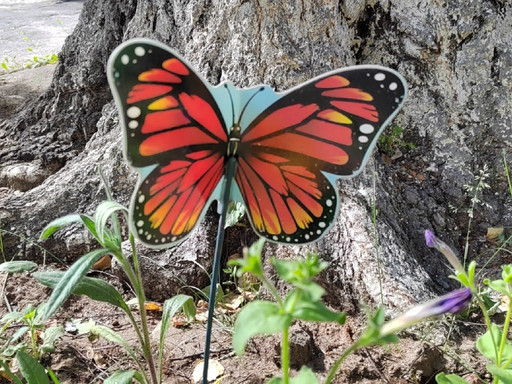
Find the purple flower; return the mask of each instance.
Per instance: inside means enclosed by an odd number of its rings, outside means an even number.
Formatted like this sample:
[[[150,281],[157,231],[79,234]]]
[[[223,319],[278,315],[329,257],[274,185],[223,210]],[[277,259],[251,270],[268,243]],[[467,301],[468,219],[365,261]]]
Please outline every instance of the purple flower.
[[[460,312],[465,308],[472,298],[471,290],[468,288],[462,288],[430,301],[415,307],[406,312],[400,316],[388,322],[383,325],[380,332],[382,336],[398,332],[403,329],[418,323],[430,317],[448,313],[455,314]]]
[[[427,246],[431,248],[435,247],[435,242],[436,238],[433,232],[429,230],[425,230],[425,241]]]
[[[425,242],[428,247],[435,248],[439,251],[444,254],[444,255],[452,266],[455,269],[456,273],[465,273],[464,269],[458,258],[449,246],[445,243],[436,237],[432,231],[426,229],[425,234]]]

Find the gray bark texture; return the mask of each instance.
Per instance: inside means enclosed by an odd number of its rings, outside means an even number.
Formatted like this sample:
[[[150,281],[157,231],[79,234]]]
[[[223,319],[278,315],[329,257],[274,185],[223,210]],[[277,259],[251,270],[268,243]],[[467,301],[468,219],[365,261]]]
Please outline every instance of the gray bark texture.
[[[390,125],[404,128],[389,145],[379,147],[365,171],[354,179],[340,183],[341,205],[339,217],[330,233],[316,244],[300,247],[266,244],[266,254],[289,259],[308,252],[318,252],[331,266],[320,276],[330,304],[343,310],[358,309],[360,302],[379,303],[382,295],[385,304],[395,311],[454,287],[448,278],[450,271],[440,255],[424,247],[423,231],[430,228],[462,254],[474,192],[467,189],[486,168],[489,187],[483,190],[471,224],[469,256],[483,264],[488,256],[488,243],[482,242],[488,227],[512,226],[512,206],[504,171],[503,154],[512,162],[512,6],[510,2],[494,0],[445,1],[441,0],[249,1],[168,0],[140,1],[86,1],[78,26],[64,45],[50,89],[0,125],[0,216],[5,253],[10,257],[42,260],[43,252],[35,245],[41,229],[54,218],[74,212],[92,213],[99,201],[106,199],[96,170],[100,165],[118,201],[127,205],[137,177],[124,163],[118,116],[106,81],[105,68],[109,53],[121,42],[132,37],[148,37],[167,43],[190,61],[213,85],[228,79],[240,88],[265,83],[282,92],[328,70],[355,64],[382,64],[400,71],[411,88],[404,108]],[[206,286],[208,279],[199,264],[210,271],[217,218],[212,208],[201,226],[179,247],[154,252],[140,247],[149,297],[157,300],[172,296],[184,284]],[[95,246],[82,228],[70,227],[40,245],[59,258],[72,260]],[[238,228],[227,232],[226,258],[255,239],[251,231]]]

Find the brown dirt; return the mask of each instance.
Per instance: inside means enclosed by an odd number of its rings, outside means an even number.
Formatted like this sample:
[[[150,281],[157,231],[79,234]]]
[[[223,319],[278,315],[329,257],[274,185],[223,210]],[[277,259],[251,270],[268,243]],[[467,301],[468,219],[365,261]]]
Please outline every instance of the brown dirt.
[[[482,329],[456,322],[457,332],[453,332],[451,341],[435,346],[435,340],[443,340],[448,327],[440,321],[427,335],[422,331],[415,335],[411,333],[402,338],[399,344],[364,349],[349,357],[343,365],[334,383],[370,384],[385,383],[403,384],[416,383],[435,383],[434,377],[439,371],[465,373],[470,381],[470,371],[463,366],[468,364],[482,373],[484,368],[483,362],[479,361],[474,346],[475,332]],[[134,369],[134,364],[120,347],[104,340],[91,341],[87,335],[76,335],[68,332],[58,340],[56,351],[44,356],[42,363],[53,370],[62,384],[100,383],[117,369]],[[250,341],[245,354],[241,358],[233,354],[231,344],[231,333],[235,315],[218,314],[213,336],[212,358],[217,359],[225,369],[223,383],[246,383],[257,384],[265,382],[274,375],[279,375],[279,340],[278,336],[258,337]],[[351,317],[344,326],[333,324],[314,324],[296,323],[291,329],[292,367],[295,371],[303,364],[308,365],[323,380],[337,356],[355,339],[362,329],[364,321],[361,317]],[[205,323],[197,322],[186,328],[171,328],[167,336],[164,370],[164,384],[179,384],[192,383],[192,371],[200,359],[203,350]],[[83,296],[72,296],[46,325],[63,324],[71,320],[77,323],[92,320],[97,324],[105,325],[120,333],[131,346],[137,349],[136,336],[123,312],[107,304],[95,302]],[[0,283],[5,282],[1,295],[4,299],[0,308],[0,317],[7,312],[6,301],[15,310],[21,310],[28,304],[37,305],[48,297],[50,290],[37,283],[28,273],[17,275],[0,275]],[[131,290],[110,274],[94,273],[119,288],[126,300],[133,297]],[[157,344],[160,313],[150,313],[150,331],[158,330],[151,335]]]

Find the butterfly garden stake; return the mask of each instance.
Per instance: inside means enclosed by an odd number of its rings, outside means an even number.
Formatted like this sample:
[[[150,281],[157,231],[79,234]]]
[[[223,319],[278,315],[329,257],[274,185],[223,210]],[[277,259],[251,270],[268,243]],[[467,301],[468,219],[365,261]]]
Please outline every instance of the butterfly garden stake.
[[[201,220],[213,200],[218,200],[220,217],[212,273],[204,361],[203,383],[206,383],[213,311],[227,209],[231,201],[243,202],[254,231],[260,236],[274,242],[290,244],[303,244],[318,240],[328,231],[337,215],[339,200],[335,179],[354,177],[363,169],[380,134],[401,107],[406,94],[406,83],[396,71],[378,66],[357,66],[331,71],[282,93],[277,93],[267,86],[239,90],[228,82],[213,87],[193,70],[183,58],[162,43],[144,39],[135,39],[123,43],[111,55],[108,66],[108,80],[118,107],[124,134],[124,154],[129,163],[140,175],[131,203],[130,226],[141,242],[150,247],[168,247],[184,241]]]

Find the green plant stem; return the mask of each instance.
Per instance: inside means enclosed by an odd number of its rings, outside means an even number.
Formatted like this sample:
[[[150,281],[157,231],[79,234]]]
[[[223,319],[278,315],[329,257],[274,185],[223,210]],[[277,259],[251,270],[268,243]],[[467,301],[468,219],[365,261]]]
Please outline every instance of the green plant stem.
[[[289,384],[289,370],[290,359],[289,350],[289,326],[283,330],[281,348],[281,360],[283,375],[283,384]]]
[[[34,324],[30,324],[30,334],[32,347],[33,353],[34,358],[39,361],[40,355],[39,357],[39,352],[37,346],[37,337],[36,337]]]
[[[283,302],[279,295],[278,291],[277,290],[273,284],[264,276],[259,277],[261,281],[270,291],[272,295],[278,304],[279,307],[283,309]]]
[[[325,382],[325,384],[331,384],[332,381],[341,364],[346,358],[348,356],[354,352],[358,349],[363,346],[363,343],[359,339],[349,347],[343,351],[341,355],[336,361],[329,372],[329,374]]]
[[[512,301],[509,300],[509,303],[507,311],[506,318],[504,322],[504,326],[501,339],[500,344],[499,350],[497,358],[497,365],[501,367],[500,365],[501,363],[501,359],[503,355],[503,352],[507,342],[507,336],[512,314]]]
[[[158,384],[157,374],[152,353],[147,318],[147,312],[145,306],[145,296],[142,282],[142,278],[135,246],[134,234],[130,233],[129,238],[132,249],[133,261],[134,268],[136,275],[135,274],[134,288],[137,296],[141,320],[142,331],[144,340],[143,347],[143,351],[149,366],[149,370],[151,375],[152,383]]]
[[[478,292],[475,286],[473,280],[472,282],[471,280],[469,289],[470,288],[473,294],[476,298],[479,306],[484,316],[486,326],[489,331],[494,350],[494,355],[495,353],[496,358],[498,358],[498,347],[492,331],[492,323],[487,310],[483,302],[478,294]],[[497,378],[495,378],[495,381],[492,381],[496,384],[498,383]]]
[[[503,152],[504,167],[507,180],[510,194],[512,197],[512,183],[509,170],[507,161],[506,157],[506,153],[504,149]]]

